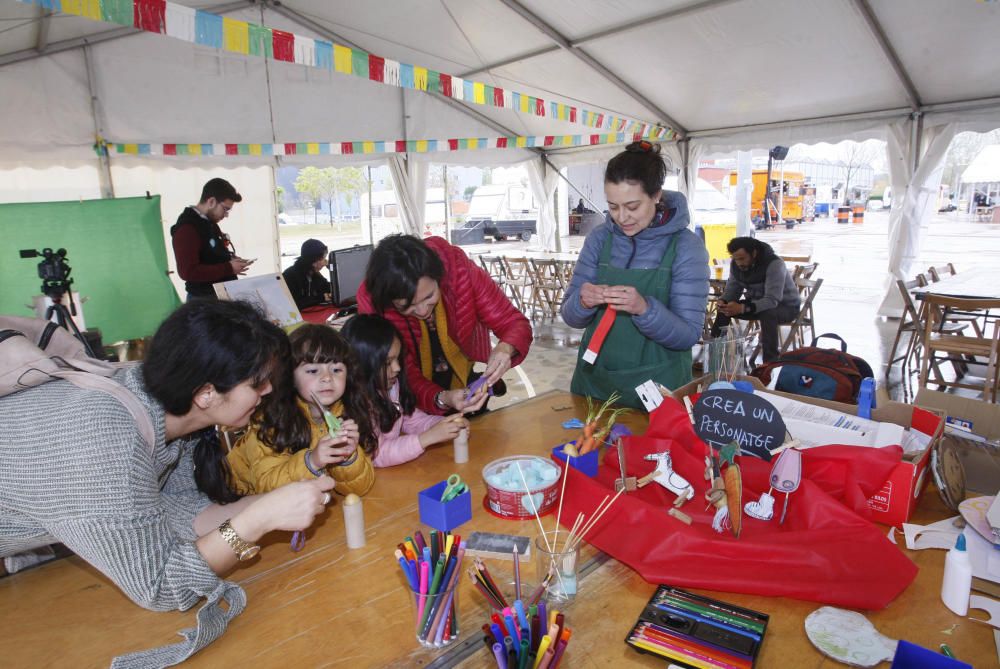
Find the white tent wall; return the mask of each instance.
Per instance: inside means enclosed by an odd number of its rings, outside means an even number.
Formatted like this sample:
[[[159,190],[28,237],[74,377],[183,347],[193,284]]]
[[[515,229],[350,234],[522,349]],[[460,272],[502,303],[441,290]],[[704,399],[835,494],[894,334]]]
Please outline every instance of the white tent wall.
[[[526,165],[533,194],[538,206],[537,232],[539,236],[542,247],[547,250],[560,251],[561,249],[555,214],[555,192],[559,178],[558,171],[553,167],[547,164],[540,158],[529,162]]]
[[[157,161],[151,160],[144,163],[112,163],[112,176],[117,197],[136,197],[145,195],[147,191],[161,196],[161,214],[169,266],[172,270],[171,279],[180,296],[185,296],[184,283],[177,274],[169,230],[185,207],[198,202],[204,184],[211,178],[220,177],[230,181],[243,197],[243,201],[235,205],[227,218],[220,225],[223,231],[229,234],[238,255],[244,258],[257,258],[246,276],[253,276],[281,272],[274,196],[275,188],[272,169],[268,166],[219,168],[213,167],[178,169],[164,166]]]
[[[75,167],[65,166],[35,168],[26,166],[0,169],[0,203],[49,202],[88,199],[97,199],[101,197],[98,168],[96,158],[89,164],[81,164]]]

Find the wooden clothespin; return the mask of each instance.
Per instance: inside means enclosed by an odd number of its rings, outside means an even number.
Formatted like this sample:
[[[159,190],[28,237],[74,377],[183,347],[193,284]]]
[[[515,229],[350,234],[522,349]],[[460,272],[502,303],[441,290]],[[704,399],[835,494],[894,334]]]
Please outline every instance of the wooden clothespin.
[[[616,492],[623,490],[627,492],[636,490],[638,486],[637,478],[627,476],[624,445],[620,437],[616,441],[615,445],[618,453],[618,457],[621,476],[615,480],[615,488]]]

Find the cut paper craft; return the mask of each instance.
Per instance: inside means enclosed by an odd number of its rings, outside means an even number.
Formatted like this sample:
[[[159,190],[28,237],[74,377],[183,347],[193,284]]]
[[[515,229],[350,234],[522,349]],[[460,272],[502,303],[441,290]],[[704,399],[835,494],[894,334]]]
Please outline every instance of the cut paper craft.
[[[645,460],[657,462],[656,469],[659,475],[651,479],[679,497],[678,502],[690,500],[694,495],[694,490],[689,482],[673,470],[671,457],[668,451],[644,455]]]
[[[845,664],[860,667],[874,667],[883,661],[891,661],[895,653],[898,642],[881,634],[866,617],[858,613],[833,607],[823,607],[808,615],[805,621],[806,634],[815,647],[823,654]]]
[[[967,527],[964,531],[967,549],[972,567],[973,577],[1000,584],[1000,550],[995,549],[993,544],[983,537],[977,532]]]
[[[769,479],[770,487],[769,492],[763,493],[759,501],[746,503],[745,512],[752,517],[762,520],[770,520],[773,516],[774,497],[770,493],[774,491],[785,493],[783,508],[779,524],[784,522],[787,510],[789,495],[798,489],[801,481],[802,469],[802,459],[801,452],[793,448],[787,448],[781,452],[772,468]]]
[[[989,624],[996,628],[1000,628],[1000,601],[978,595],[971,595],[969,605],[969,609],[978,609],[985,610],[989,615],[989,619],[984,619],[976,617],[970,619]]]
[[[974,529],[990,543],[997,544],[997,539],[986,517],[986,513],[994,499],[994,496],[984,496],[964,500],[959,506],[959,511],[968,524]]]
[[[921,550],[931,548],[949,549],[954,547],[957,536],[961,533],[961,529],[955,526],[958,515],[926,526],[908,523],[902,525],[906,547],[911,550]]]

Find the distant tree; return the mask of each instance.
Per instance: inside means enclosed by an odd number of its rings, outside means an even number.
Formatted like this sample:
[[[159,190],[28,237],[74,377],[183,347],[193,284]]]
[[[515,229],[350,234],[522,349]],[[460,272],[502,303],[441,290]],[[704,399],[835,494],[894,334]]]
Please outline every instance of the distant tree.
[[[477,187],[475,186],[469,186],[465,188],[463,195],[463,199],[466,201],[471,201]]]
[[[946,154],[944,170],[942,176],[942,183],[951,184],[951,192],[957,192],[959,188],[962,174],[975,158],[987,145],[1000,144],[1000,130],[994,130],[988,133],[963,132],[956,135],[953,139]]]
[[[860,170],[866,167],[870,167],[881,158],[885,150],[885,143],[876,141],[856,142],[850,141],[839,144],[839,159],[844,176],[845,192],[850,200],[853,182],[857,181]]]
[[[334,172],[333,168],[318,168],[310,166],[302,169],[293,184],[297,192],[307,195],[312,201],[314,205],[314,222],[318,222],[318,211],[324,199],[330,200],[336,191]]]
[[[276,186],[275,199],[276,209],[279,214],[284,212],[284,203],[285,189],[281,186]]]
[[[334,170],[333,189],[333,201],[336,202],[338,231],[342,230],[342,224],[343,218],[341,214],[340,201],[342,195],[349,208],[353,205],[354,199],[363,192],[367,192],[368,182],[361,168],[353,167],[346,167]]]

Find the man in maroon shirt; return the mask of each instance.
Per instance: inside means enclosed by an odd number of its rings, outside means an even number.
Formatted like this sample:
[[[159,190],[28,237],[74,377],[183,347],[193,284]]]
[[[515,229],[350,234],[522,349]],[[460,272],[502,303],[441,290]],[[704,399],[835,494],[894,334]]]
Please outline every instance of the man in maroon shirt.
[[[185,209],[171,228],[172,243],[179,276],[184,279],[188,298],[215,298],[213,284],[236,279],[238,275],[243,275],[254,260],[245,260],[236,255],[227,235],[223,234],[218,223],[227,217],[234,204],[242,201],[242,197],[228,181],[220,178],[213,178],[204,185],[199,203]]]

